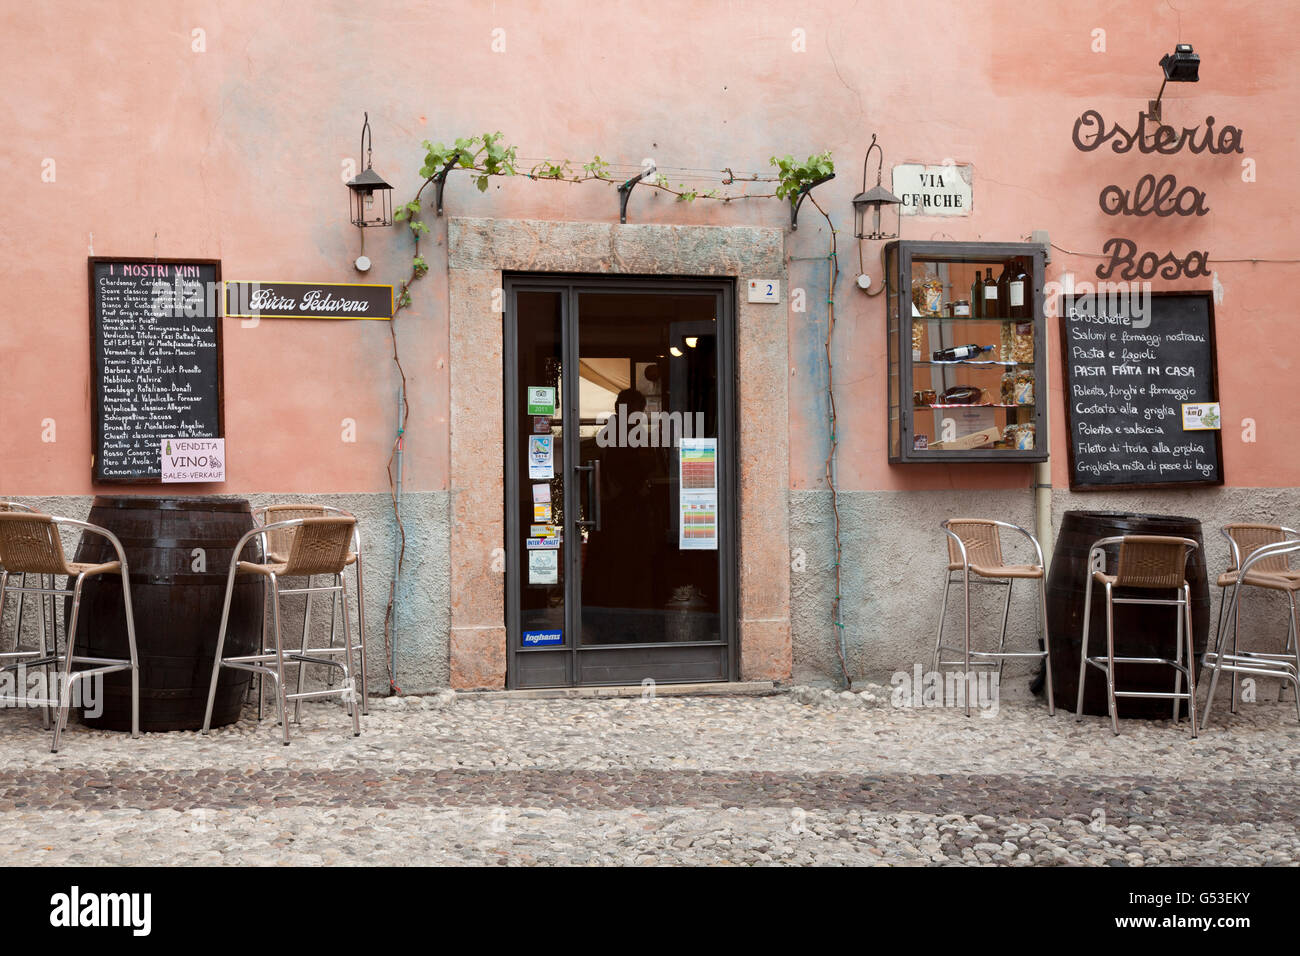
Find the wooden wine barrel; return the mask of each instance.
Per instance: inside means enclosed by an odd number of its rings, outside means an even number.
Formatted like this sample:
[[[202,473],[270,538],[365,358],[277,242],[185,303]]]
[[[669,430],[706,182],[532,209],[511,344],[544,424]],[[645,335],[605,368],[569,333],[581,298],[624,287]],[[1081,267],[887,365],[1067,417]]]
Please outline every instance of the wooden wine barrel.
[[[208,496],[184,497],[96,496],[87,521],[110,530],[120,539],[128,562],[140,669],[140,726],[143,731],[195,730],[202,727],[231,554],[240,537],[255,526],[248,501]],[[86,580],[76,638],[78,654],[127,659],[128,650],[120,580],[107,575]],[[226,654],[252,654],[259,649],[263,608],[262,579],[250,575],[237,578],[226,641]],[[103,677],[104,707],[99,717],[82,716],[86,725],[113,730],[130,731],[130,672],[116,672]],[[219,683],[211,725],[220,726],[237,721],[251,674],[224,668]],[[104,562],[115,560],[110,544],[101,537],[83,534],[76,561]],[[246,560],[256,556],[255,545],[245,550]]]
[[[1065,513],[1056,540],[1047,585],[1047,607],[1052,653],[1053,687],[1056,705],[1072,711],[1076,708],[1084,602],[1090,577],[1087,573],[1087,556],[1095,540],[1130,534],[1178,536],[1195,540],[1199,545],[1188,561],[1187,578],[1191,591],[1194,644],[1197,665],[1206,645],[1210,622],[1210,600],[1201,522],[1180,516],[1101,512],[1070,511]],[[1175,611],[1173,607],[1116,604],[1114,608],[1115,656],[1175,657]],[[1116,666],[1116,689],[1173,692],[1174,669],[1150,664]],[[1106,654],[1105,588],[1097,583],[1093,591],[1088,654],[1094,656]],[[1118,699],[1118,717],[1172,718],[1172,701],[1122,697]],[[1104,672],[1089,667],[1083,710],[1090,715],[1108,714]],[[1115,597],[1173,598],[1176,592],[1115,588]],[[1107,549],[1107,571],[1113,573],[1118,561],[1118,546]]]

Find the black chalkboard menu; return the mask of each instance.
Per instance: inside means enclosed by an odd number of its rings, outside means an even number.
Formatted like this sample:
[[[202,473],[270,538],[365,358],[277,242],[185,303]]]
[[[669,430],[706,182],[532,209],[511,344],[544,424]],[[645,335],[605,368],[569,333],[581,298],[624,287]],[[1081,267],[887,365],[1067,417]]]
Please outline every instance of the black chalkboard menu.
[[[1213,308],[1210,293],[1155,293],[1143,300],[1140,295],[1065,296],[1060,307],[1071,490],[1101,490],[1171,488],[1224,483],[1219,430],[1184,430],[1183,404],[1218,402]]]
[[[223,438],[220,260],[91,257],[88,262],[90,288],[91,354],[92,469],[94,482],[155,482],[161,480],[161,441],[178,437]]]

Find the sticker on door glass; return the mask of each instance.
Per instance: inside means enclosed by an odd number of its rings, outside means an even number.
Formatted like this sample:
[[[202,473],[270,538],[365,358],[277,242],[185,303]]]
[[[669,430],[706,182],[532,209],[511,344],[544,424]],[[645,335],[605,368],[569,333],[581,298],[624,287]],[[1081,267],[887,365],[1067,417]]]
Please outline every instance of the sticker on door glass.
[[[528,386],[527,391],[527,414],[534,416],[555,416],[555,387],[546,387]]]
[[[528,647],[563,645],[563,630],[538,630],[536,631],[523,631],[523,646]]]
[[[534,550],[528,552],[528,580],[530,585],[553,585],[558,583],[558,552],[554,550]]]
[[[682,437],[679,444],[679,550],[718,550],[717,438],[690,438]]]
[[[529,436],[529,449],[528,460],[529,478],[550,480],[554,477],[553,464],[553,439],[551,435],[545,436]]]
[[[532,484],[533,512],[533,521],[540,523],[550,523],[552,519],[551,492],[550,484],[545,483]]]
[[[532,434],[550,434],[552,426],[552,418],[549,416],[534,416],[532,419]]]

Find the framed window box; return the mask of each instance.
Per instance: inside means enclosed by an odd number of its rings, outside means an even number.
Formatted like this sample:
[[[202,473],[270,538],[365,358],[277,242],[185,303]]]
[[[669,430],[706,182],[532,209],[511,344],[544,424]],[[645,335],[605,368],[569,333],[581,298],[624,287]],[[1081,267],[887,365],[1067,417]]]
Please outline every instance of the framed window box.
[[[1045,327],[1043,311],[1044,255],[1040,245],[1024,243],[898,241],[886,245],[889,462],[894,463],[949,462],[1034,462],[1047,460]]]

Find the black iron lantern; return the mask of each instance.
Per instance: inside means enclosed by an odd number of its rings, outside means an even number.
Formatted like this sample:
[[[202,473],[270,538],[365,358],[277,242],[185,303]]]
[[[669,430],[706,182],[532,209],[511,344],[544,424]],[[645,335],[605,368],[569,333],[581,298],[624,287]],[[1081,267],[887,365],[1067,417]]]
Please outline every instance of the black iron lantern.
[[[858,239],[881,240],[897,238],[898,232],[886,234],[881,231],[881,208],[888,205],[901,206],[901,200],[881,185],[883,166],[883,154],[874,134],[864,161],[862,190],[852,201],[855,213],[855,235]],[[878,153],[877,183],[872,189],[867,189],[867,173],[872,149]],[[872,218],[869,227],[867,221],[868,210]]]
[[[366,168],[347,183],[350,193],[350,222],[362,229],[372,227],[391,226],[393,222],[391,193],[394,188],[373,171],[371,159],[371,135],[366,112],[362,132],[362,150],[366,157]]]
[[[1177,43],[1173,53],[1164,55],[1159,62],[1163,72],[1163,80],[1156,99],[1149,102],[1149,115],[1157,122],[1161,122],[1161,103],[1164,90],[1167,82],[1198,82],[1200,57],[1194,52],[1191,44]]]

